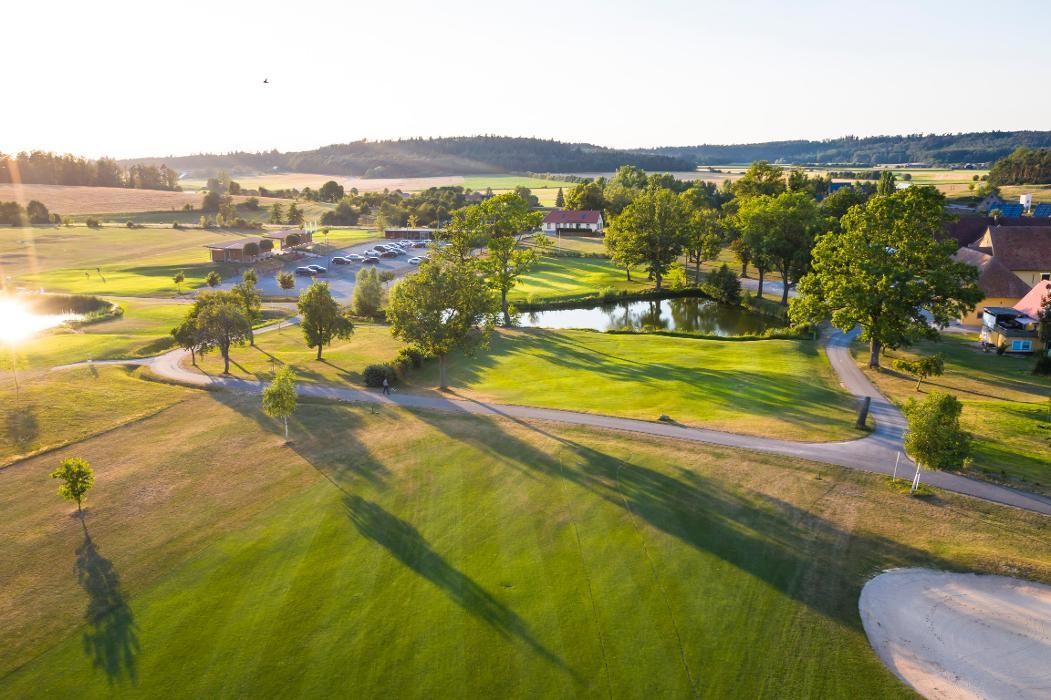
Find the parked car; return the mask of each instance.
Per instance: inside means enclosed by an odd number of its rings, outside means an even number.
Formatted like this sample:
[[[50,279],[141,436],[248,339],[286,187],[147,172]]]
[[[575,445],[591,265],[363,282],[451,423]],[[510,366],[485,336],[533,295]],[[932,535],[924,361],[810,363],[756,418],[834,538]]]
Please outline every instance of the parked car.
[[[310,267],[305,266],[303,267],[297,267],[294,272],[295,275],[304,276],[312,276],[317,273]]]
[[[381,251],[377,249],[369,249],[362,254],[364,258],[371,257],[378,257]]]
[[[394,258],[398,257],[398,253],[392,250],[385,250],[380,253],[380,257],[387,258]]]
[[[412,248],[425,248],[429,245],[429,241],[422,240],[412,243]]]
[[[418,265],[425,260],[424,258],[419,256],[415,256],[408,259],[407,263],[414,265]]]
[[[331,259],[331,263],[335,265],[346,265],[352,262],[348,257],[340,256],[335,256]]]
[[[345,256],[349,261],[358,263],[363,262],[365,256],[357,254],[349,254]]]
[[[389,246],[386,244],[374,244],[374,250],[379,251],[381,252],[386,250]]]
[[[306,266],[307,268],[312,270],[316,274],[323,274],[327,272],[327,268],[320,265],[315,264],[311,264]]]
[[[408,239],[404,240],[398,241],[398,245],[401,247],[405,248],[413,246],[413,241],[407,240]]]
[[[396,254],[397,255],[402,255],[407,254],[405,250],[399,246],[390,246],[387,250]]]
[[[374,255],[366,255],[363,260],[363,264],[376,264],[380,262],[379,257]]]

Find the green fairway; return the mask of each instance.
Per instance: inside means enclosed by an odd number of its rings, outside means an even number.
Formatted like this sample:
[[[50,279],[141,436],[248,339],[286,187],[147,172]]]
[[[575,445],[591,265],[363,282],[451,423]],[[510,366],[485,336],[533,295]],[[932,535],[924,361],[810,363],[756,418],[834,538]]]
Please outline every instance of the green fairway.
[[[597,293],[627,291],[644,291],[653,287],[653,283],[647,279],[645,271],[633,269],[631,282],[627,280],[625,271],[614,266],[608,259],[545,256],[520,278],[510,294],[511,301],[568,301],[593,296]]]
[[[1,471],[0,505],[9,535],[0,539],[5,597],[0,602],[0,696],[476,697],[913,697],[870,649],[857,614],[857,595],[864,581],[885,567],[912,566],[1016,573],[1051,581],[1051,547],[1041,517],[947,495],[930,504],[896,494],[876,477],[770,456],[623,435],[473,417],[325,405],[301,405],[292,423],[293,446],[282,447],[277,424],[257,413],[257,399],[200,394],[148,420]],[[72,453],[90,459],[99,474],[82,526],[46,476],[57,460]]]
[[[490,348],[473,357],[453,356],[449,358],[448,381],[453,391],[472,398],[656,420],[663,413],[683,423],[742,433],[805,440],[845,439],[862,435],[853,429],[853,399],[839,389],[824,355],[813,341],[771,340],[744,342],[693,339],[653,335],[623,335],[581,331],[516,330],[494,333]],[[384,326],[360,324],[351,339],[334,343],[319,363],[303,339],[301,330],[293,327],[258,336],[256,348],[237,348],[232,352],[232,376],[267,379],[273,375],[273,360],[293,364],[301,379],[363,386],[360,373],[368,363],[392,361],[400,348]],[[429,391],[437,385],[437,363],[431,362],[406,376],[407,390]],[[216,376],[222,370],[221,359],[213,353],[198,363],[207,372]]]
[[[203,245],[245,236],[231,232],[145,228],[140,229],[112,228],[42,228],[0,229],[0,272],[8,283],[57,292],[126,296],[173,296],[178,292],[172,277],[177,271],[184,271],[186,279],[179,289],[183,291],[202,285],[208,272],[216,268],[225,276],[233,273],[233,267],[216,265],[210,262],[209,252]]]
[[[886,351],[884,372],[866,372],[879,388],[895,401],[902,402],[911,397],[919,398],[934,390],[948,391],[964,403],[963,426],[974,434],[972,474],[1021,483],[1023,487],[1051,494],[1051,379],[1032,375],[1033,359],[984,353],[978,347],[977,338],[946,334],[939,343],[921,343],[913,350],[923,354],[944,353],[946,374],[923,381],[920,394],[915,391],[915,380],[892,371],[892,361],[898,357],[911,357],[916,352]]]

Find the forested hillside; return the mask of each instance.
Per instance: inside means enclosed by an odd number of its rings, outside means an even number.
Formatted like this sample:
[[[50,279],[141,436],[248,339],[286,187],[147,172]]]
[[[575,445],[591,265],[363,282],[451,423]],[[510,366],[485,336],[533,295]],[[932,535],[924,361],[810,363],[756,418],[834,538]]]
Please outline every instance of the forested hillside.
[[[178,190],[178,172],[169,169],[161,162],[146,164],[132,163],[126,168],[113,159],[103,158],[92,160],[68,154],[63,155],[42,151],[33,151],[10,156],[0,152],[0,183],[8,183],[108,187],[165,190]]]
[[[1031,131],[1001,132],[997,131],[959,134],[887,136],[860,138],[852,136],[818,141],[799,140],[733,145],[705,145],[648,149],[644,151],[686,159],[696,164],[715,165],[734,163],[748,163],[758,160],[793,163],[882,164],[921,162],[938,165],[992,162],[1009,154],[1019,147],[1040,148],[1051,147],[1051,131]]]
[[[1020,148],[993,164],[989,176],[990,182],[995,185],[1045,184],[1051,183],[1051,149],[1036,149]]]
[[[556,172],[612,171],[624,164],[656,171],[692,170],[691,164],[676,156],[623,151],[586,144],[575,144],[530,138],[479,136],[370,142],[366,141],[331,145],[308,151],[282,153],[275,151],[256,153],[206,154],[180,157],[128,159],[125,164],[166,164],[170,167],[197,175],[209,175],[220,169],[234,174],[278,169],[288,171],[371,177],[411,177],[518,172]]]

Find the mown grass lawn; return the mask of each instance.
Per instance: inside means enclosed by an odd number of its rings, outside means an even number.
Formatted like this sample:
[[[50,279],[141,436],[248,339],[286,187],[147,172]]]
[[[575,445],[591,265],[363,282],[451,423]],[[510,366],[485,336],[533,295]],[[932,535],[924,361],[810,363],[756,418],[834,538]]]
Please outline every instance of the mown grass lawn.
[[[6,284],[56,292],[125,296],[174,296],[179,292],[201,286],[207,273],[216,268],[225,277],[239,272],[234,267],[212,264],[205,244],[247,236],[239,233],[195,230],[64,227],[36,227],[0,230],[0,270]],[[179,270],[184,272],[186,280],[178,289],[172,278]]]
[[[898,403],[913,397],[920,398],[935,390],[945,391],[954,395],[964,404],[962,423],[974,436],[971,473],[1016,482],[1025,487],[1051,494],[1051,379],[1032,375],[1033,359],[998,355],[981,351],[975,337],[945,334],[940,342],[920,344],[910,351],[887,351],[881,372],[865,371],[879,388]],[[915,391],[916,380],[893,371],[892,363],[895,358],[932,354],[940,351],[945,357],[945,375],[924,380],[919,393]],[[862,353],[858,353],[859,360],[868,357]]]
[[[278,425],[257,411],[257,398],[200,393],[150,419],[0,471],[0,511],[4,512],[0,580],[0,696],[450,697],[914,697],[876,658],[861,628],[856,599],[864,581],[885,568],[910,565],[1022,575],[1051,582],[1051,544],[1041,517],[949,495],[923,502],[894,493],[877,477],[778,457],[608,433],[475,417],[332,405],[301,405],[292,423],[293,445],[282,447]],[[59,458],[76,454],[91,460],[98,475],[83,524],[57,496],[47,474]]]
[[[821,348],[813,341],[765,340],[746,342],[703,340],[652,335],[621,335],[582,331],[502,330],[492,335],[490,347],[472,357],[450,356],[448,370],[449,385],[458,395],[491,401],[567,409],[654,420],[664,413],[683,423],[748,434],[818,441],[862,436],[853,429],[853,399],[838,388]],[[360,324],[350,340],[333,343],[320,363],[306,346],[300,328],[291,327],[257,336],[257,348],[236,348],[232,354],[232,375],[269,380],[277,362],[293,364],[301,379],[363,386],[361,372],[367,364],[391,362],[400,348],[383,325]],[[427,392],[438,385],[436,362],[407,373],[402,389]],[[221,358],[213,354],[198,361],[201,368],[212,375],[222,372]]]
[[[568,301],[593,296],[597,293],[627,291],[644,291],[654,286],[644,270],[633,270],[632,281],[628,281],[624,270],[616,267],[606,258],[584,258],[544,256],[528,272],[522,275],[509,296],[514,302],[535,301]]]

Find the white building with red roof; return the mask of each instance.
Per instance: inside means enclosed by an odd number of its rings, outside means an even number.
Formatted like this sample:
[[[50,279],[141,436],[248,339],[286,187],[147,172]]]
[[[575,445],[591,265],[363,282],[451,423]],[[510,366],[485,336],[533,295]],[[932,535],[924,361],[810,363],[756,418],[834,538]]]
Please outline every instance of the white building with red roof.
[[[542,227],[545,234],[554,236],[556,235],[599,236],[603,235],[604,227],[601,212],[596,210],[556,210],[547,213],[543,220]]]

